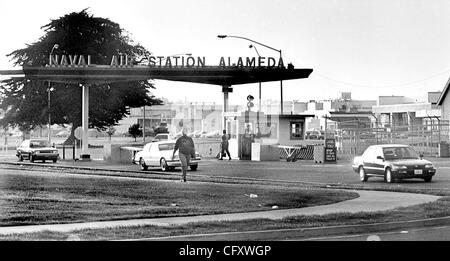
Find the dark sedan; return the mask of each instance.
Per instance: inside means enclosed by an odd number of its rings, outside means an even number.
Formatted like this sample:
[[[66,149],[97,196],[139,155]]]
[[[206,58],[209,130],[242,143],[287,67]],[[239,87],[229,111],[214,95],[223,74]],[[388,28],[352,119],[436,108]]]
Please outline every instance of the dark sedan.
[[[430,161],[423,159],[422,155],[419,155],[411,146],[403,145],[388,144],[386,145],[377,145],[369,146],[365,151],[362,156],[355,157],[352,166],[355,172],[359,173],[360,179],[363,182],[367,181],[369,177],[383,177],[387,183],[391,183],[401,179],[410,179],[415,178],[422,179],[426,182],[431,182],[432,178],[436,173],[436,169]]]
[[[19,159],[20,162],[27,158],[30,162],[34,162],[36,160],[41,160],[45,163],[45,160],[52,160],[55,164],[59,156],[58,150],[50,146],[47,140],[34,139],[30,139],[22,142],[20,146],[17,148],[16,155]]]

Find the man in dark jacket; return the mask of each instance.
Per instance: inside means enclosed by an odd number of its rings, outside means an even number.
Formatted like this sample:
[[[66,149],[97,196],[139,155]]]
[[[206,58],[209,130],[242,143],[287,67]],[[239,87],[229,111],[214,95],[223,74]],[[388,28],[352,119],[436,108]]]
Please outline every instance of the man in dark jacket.
[[[179,150],[179,158],[181,163],[182,171],[182,177],[181,181],[186,183],[186,174],[188,166],[189,166],[190,158],[195,158],[195,147],[192,138],[187,136],[187,129],[183,127],[182,132],[182,136],[176,140],[176,141],[173,153],[172,158],[173,159],[177,150]]]
[[[221,145],[221,151],[219,160],[223,160],[223,156],[226,155],[224,156],[228,155],[229,159],[230,161],[231,159],[230,153],[228,149],[229,141],[228,143],[229,137],[230,136],[226,134],[226,130],[223,130],[222,140]],[[225,154],[226,153],[228,154]]]

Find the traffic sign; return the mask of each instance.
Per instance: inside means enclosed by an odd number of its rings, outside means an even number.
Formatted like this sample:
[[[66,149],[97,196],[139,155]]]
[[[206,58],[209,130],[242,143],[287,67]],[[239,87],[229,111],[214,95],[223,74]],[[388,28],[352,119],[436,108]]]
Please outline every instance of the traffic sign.
[[[82,139],[83,130],[82,127],[77,127],[74,132],[75,139],[76,138],[80,140]]]

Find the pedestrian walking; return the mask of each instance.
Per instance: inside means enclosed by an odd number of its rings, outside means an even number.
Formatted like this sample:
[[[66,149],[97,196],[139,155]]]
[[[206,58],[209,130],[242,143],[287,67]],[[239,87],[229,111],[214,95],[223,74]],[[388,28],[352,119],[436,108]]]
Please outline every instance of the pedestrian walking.
[[[229,150],[228,151],[229,139],[229,135],[226,134],[226,130],[223,130],[223,134],[221,138],[222,139],[221,144],[221,151],[219,160],[223,160],[223,156],[224,156],[228,155],[229,159],[230,160],[231,160],[231,156]]]
[[[182,170],[182,176],[181,180],[182,182],[186,182],[186,176],[187,168],[188,168],[191,157],[195,159],[195,147],[192,138],[187,136],[187,129],[183,127],[182,132],[182,136],[176,140],[176,141],[172,157],[172,161],[173,159],[177,150],[179,150],[179,159],[181,164]]]

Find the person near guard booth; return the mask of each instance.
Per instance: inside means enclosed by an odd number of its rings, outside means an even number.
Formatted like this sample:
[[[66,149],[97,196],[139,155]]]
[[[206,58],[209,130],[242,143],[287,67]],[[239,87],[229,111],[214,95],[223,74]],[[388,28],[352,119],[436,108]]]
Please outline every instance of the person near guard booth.
[[[221,138],[222,139],[221,144],[221,151],[219,160],[223,160],[223,156],[224,156],[228,155],[229,159],[230,160],[231,160],[231,156],[229,151],[228,148],[229,144],[228,139],[229,141],[229,135],[226,134],[226,130],[223,130],[223,134]]]
[[[187,129],[183,126],[182,132],[182,136],[176,140],[174,149],[173,151],[172,160],[174,159],[175,153],[178,149],[179,151],[179,157],[182,169],[182,177],[181,181],[186,183],[186,175],[187,169],[189,165],[190,159],[195,157],[195,148],[194,143],[191,137],[187,136]]]

